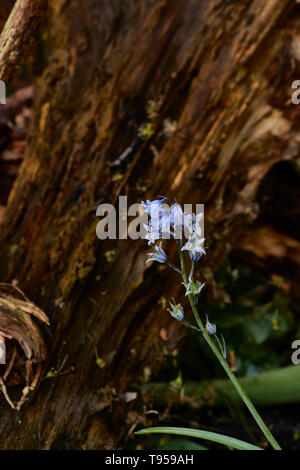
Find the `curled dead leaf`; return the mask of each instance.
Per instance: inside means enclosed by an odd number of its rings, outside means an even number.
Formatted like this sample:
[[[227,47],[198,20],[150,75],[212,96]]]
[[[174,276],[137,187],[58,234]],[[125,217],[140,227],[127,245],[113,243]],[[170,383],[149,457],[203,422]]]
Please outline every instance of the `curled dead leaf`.
[[[0,294],[0,334],[3,338],[14,339],[18,341],[24,352],[27,359],[30,359],[34,362],[39,363],[45,360],[46,356],[46,346],[43,337],[37,324],[32,317],[36,318],[47,325],[49,325],[49,320],[45,313],[34,304],[28,301],[17,299],[10,295]]]
[[[22,395],[16,404],[10,398],[7,388],[7,379],[14,367],[17,352],[15,345],[11,354],[3,376],[0,375],[0,388],[6,400],[12,409],[20,410],[30,395],[37,387],[41,374],[42,368],[41,364],[46,358],[46,345],[37,322],[33,319],[37,319],[42,323],[49,325],[49,320],[46,314],[34,304],[30,302],[16,283],[10,284],[0,283],[0,364],[6,365],[6,350],[5,339],[16,340],[24,351],[26,359],[25,364],[26,376],[25,378],[26,384],[22,391]],[[14,295],[9,295],[7,292],[13,291]],[[35,374],[33,371],[33,364],[35,364]]]

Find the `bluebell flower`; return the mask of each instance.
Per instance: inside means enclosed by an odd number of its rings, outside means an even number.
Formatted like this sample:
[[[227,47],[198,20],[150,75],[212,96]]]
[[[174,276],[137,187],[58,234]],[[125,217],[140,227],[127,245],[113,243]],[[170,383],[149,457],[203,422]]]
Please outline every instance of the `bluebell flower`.
[[[207,254],[206,253],[204,249],[202,249],[201,252],[197,251],[189,250],[189,254],[191,261],[195,262],[199,261],[199,260],[203,254]]]
[[[156,212],[167,199],[166,197],[161,196],[160,199],[155,200],[153,201],[147,200],[146,202],[142,201],[141,202],[142,207],[143,207],[145,212],[149,214],[154,213]]]
[[[160,230],[155,228],[150,225],[145,225],[144,223],[144,227],[147,233],[146,232],[145,239],[149,240],[148,241],[148,245],[152,244],[157,240],[161,238],[161,232]]]
[[[216,332],[216,325],[209,322],[208,317],[206,317],[206,331],[211,335],[215,334]]]
[[[146,262],[146,264],[151,261],[156,261],[160,263],[165,263],[167,260],[167,256],[165,252],[161,247],[162,243],[161,241],[160,244],[158,246],[154,246],[155,252],[149,253],[148,254],[149,258]]]
[[[203,213],[196,214],[192,213],[186,213],[188,214],[184,214],[184,226],[186,238],[192,238],[196,237],[196,238],[200,239],[202,235],[202,229],[200,223],[203,217]]]
[[[185,244],[181,249],[182,251],[186,250],[190,251],[194,251],[199,252],[205,254],[205,250],[203,248],[203,244],[205,240],[204,238],[199,238],[196,236],[193,237],[188,239],[188,240]]]
[[[203,247],[204,238],[202,238],[202,229],[200,223],[203,217],[203,213],[197,214],[193,214],[189,213],[184,215],[184,227],[185,235],[188,240],[182,248],[183,251],[187,250],[192,261],[196,262],[200,259],[202,255],[206,253]]]
[[[182,232],[184,225],[184,216],[183,211],[180,205],[176,202],[171,206],[170,213],[170,225],[173,227],[174,231],[173,235],[177,238],[182,238]]]
[[[149,227],[153,228],[155,230],[160,231],[161,236],[159,237],[163,239],[163,234],[166,234],[171,235],[170,218],[170,208],[167,206],[163,205],[152,211],[151,212],[151,217],[149,223]]]
[[[184,312],[182,307],[181,304],[176,304],[174,298],[172,299],[174,303],[173,305],[170,301],[170,305],[171,309],[167,309],[173,317],[179,321],[183,321],[184,317]]]
[[[190,257],[193,262],[197,262],[203,254],[206,254],[204,247],[203,249],[204,238],[198,238],[197,236],[193,236],[195,237],[189,239],[186,243],[181,249],[182,251],[187,250],[189,253]]]
[[[171,207],[165,204],[158,205],[157,203],[151,207],[151,218],[149,224],[156,229],[161,231],[162,238],[169,238],[168,235],[177,238],[182,238],[182,231],[184,224],[184,219],[183,212],[181,207],[178,203],[174,203]]]
[[[189,276],[189,279],[187,283],[182,283],[185,287],[186,288],[186,292],[185,296],[187,296],[190,294],[194,295],[195,296],[200,294],[205,284],[198,281],[193,281]]]
[[[162,196],[158,199],[153,201],[147,200],[146,202],[142,201],[141,204],[144,209],[144,212],[150,215],[148,226],[145,226],[147,233],[145,238],[149,240],[149,244],[158,239],[165,238],[170,238],[171,233],[170,220],[170,209],[168,205],[163,203],[168,199]]]

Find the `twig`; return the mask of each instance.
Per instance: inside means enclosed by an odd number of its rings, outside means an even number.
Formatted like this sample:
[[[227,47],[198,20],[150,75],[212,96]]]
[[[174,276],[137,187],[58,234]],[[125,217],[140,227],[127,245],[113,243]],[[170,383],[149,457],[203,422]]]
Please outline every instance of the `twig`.
[[[18,292],[26,301],[30,302],[29,300],[23,291],[16,285],[12,283],[5,283],[1,282],[0,284],[0,288],[2,287],[11,288]]]
[[[14,364],[14,363],[16,356],[17,351],[16,346],[15,344],[14,347],[12,355],[8,365],[5,371],[3,378],[3,379],[5,382],[10,373]]]
[[[47,4],[47,0],[17,0],[5,25],[0,38],[0,79],[4,81],[8,80],[15,69],[32,49],[35,43],[36,31],[41,22],[45,8]]]
[[[13,410],[14,408],[15,410],[15,406],[11,400],[9,396],[5,385],[1,376],[0,377],[0,384],[2,392],[6,400]]]
[[[17,404],[16,409],[19,411],[22,407],[26,400],[29,394],[29,393],[34,391],[38,383],[38,381],[40,377],[42,368],[41,365],[38,364],[37,366],[37,370],[32,382],[29,386],[24,387],[21,399],[19,401]]]

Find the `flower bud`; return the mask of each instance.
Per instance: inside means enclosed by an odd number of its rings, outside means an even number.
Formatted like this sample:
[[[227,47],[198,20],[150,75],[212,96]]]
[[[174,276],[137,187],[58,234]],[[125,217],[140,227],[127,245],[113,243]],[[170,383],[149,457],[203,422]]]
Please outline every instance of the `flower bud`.
[[[210,323],[207,317],[206,324],[206,331],[211,335],[215,334],[216,332],[216,325],[212,323]]]
[[[176,304],[173,298],[174,304],[173,304],[170,302],[171,311],[170,309],[167,309],[173,317],[179,321],[183,321],[184,317],[184,312],[182,307],[181,304]]]

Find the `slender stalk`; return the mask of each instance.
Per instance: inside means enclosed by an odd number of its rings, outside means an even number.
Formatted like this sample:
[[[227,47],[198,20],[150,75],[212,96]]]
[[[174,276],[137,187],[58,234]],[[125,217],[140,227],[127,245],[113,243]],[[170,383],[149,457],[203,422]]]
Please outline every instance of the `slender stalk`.
[[[188,295],[189,300],[195,319],[204,338],[211,349],[223,367],[228,376],[236,390],[252,415],[254,419],[267,439],[271,445],[275,450],[281,450],[280,446],[264,422],[260,415],[255,408],[250,399],[242,387],[234,374],[231,370],[229,365],[215,344],[210,336],[207,332],[201,320],[197,309],[193,301],[194,300],[192,295]],[[177,245],[179,253],[181,268],[181,273],[183,281],[187,284],[187,276],[185,267],[184,258],[180,246],[179,240],[176,240]]]
[[[219,346],[221,353],[223,350],[223,348],[219,339],[217,335],[215,334],[214,333],[214,338],[215,338]],[[223,356],[224,358],[224,353]]]
[[[168,266],[169,266],[174,270],[180,274],[181,274],[180,268],[179,270],[176,266],[174,266],[168,259],[167,262]]]

